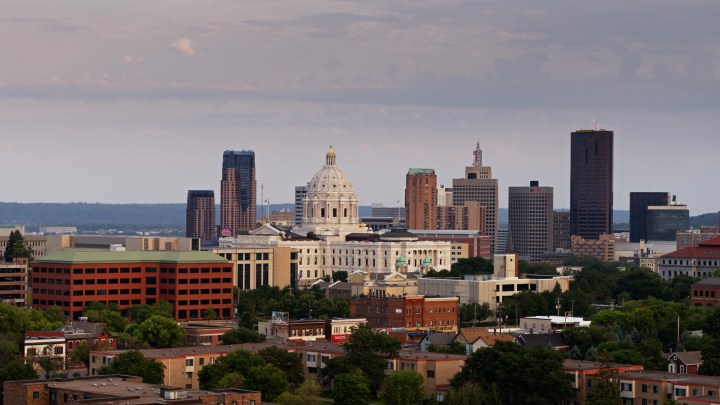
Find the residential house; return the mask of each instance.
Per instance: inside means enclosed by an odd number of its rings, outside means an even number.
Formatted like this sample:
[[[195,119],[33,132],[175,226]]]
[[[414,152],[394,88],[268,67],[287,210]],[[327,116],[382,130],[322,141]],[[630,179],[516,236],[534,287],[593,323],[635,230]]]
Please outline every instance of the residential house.
[[[482,348],[492,347],[496,342],[500,341],[513,342],[513,336],[509,334],[503,334],[501,330],[498,331],[498,328],[491,328],[493,329],[478,327],[471,327],[467,328],[461,328],[458,334],[453,341],[464,344],[467,350],[467,356]]]
[[[701,352],[699,351],[686,351],[684,352],[675,352],[670,354],[667,358],[669,362],[668,367],[668,372],[672,373],[697,375],[700,366],[703,362]]]

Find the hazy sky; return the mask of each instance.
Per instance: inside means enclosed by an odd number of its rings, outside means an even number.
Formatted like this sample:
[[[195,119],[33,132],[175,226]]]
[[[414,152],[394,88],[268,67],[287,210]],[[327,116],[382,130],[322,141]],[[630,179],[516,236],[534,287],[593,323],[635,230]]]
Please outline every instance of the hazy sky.
[[[382,202],[389,206],[402,197],[408,167],[434,167],[441,183],[449,185],[471,162],[475,142],[479,141],[500,185],[501,206],[507,206],[507,186],[523,186],[533,179],[555,188],[555,207],[569,207],[569,132],[598,125],[615,131],[615,209],[627,209],[630,191],[670,191],[689,204],[692,215],[720,210],[720,191],[715,174],[720,152],[720,2],[711,0],[496,1],[414,0],[271,0],[35,1],[5,0],[0,17],[0,170],[3,174],[0,201],[41,202],[183,202],[189,189],[219,189],[222,152],[226,149],[251,149],[256,152],[258,178],[270,203],[293,202],[293,186],[305,184],[322,165],[327,147],[332,144],[362,203]]]

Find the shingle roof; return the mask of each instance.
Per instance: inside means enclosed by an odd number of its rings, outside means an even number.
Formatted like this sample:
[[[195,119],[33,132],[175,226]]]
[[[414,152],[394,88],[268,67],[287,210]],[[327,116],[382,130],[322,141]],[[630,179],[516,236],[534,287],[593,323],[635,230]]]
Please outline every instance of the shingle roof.
[[[478,339],[482,339],[488,346],[493,346],[498,341],[512,341],[514,336],[503,334],[496,334],[492,332],[487,328],[473,327],[469,328],[461,328],[458,338],[462,337],[464,341],[470,344],[474,344]]]
[[[51,253],[40,258],[35,261],[37,263],[66,263],[70,264],[87,263],[137,263],[146,262],[169,263],[228,263],[227,260],[216,254],[205,251],[94,251],[72,250],[65,250]]]
[[[696,283],[694,284],[696,285],[711,286],[720,286],[720,277],[711,277],[702,280]]]
[[[672,357],[672,356],[676,355],[678,359],[686,365],[699,365],[703,363],[702,356],[700,351],[686,351],[684,352],[676,352],[668,356],[668,358]]]

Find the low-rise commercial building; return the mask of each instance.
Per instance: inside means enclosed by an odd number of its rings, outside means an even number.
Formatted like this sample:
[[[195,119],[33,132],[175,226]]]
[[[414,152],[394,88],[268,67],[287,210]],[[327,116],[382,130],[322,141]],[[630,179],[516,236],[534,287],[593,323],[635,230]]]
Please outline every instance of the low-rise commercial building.
[[[12,381],[5,382],[3,399],[5,405],[80,405],[84,404],[123,405],[145,405],[149,404],[166,405],[174,404],[193,405],[215,404],[220,405],[261,405],[261,393],[257,391],[234,389],[227,389],[215,391],[201,391],[143,383],[141,377],[118,375],[105,375],[63,379]]]
[[[285,247],[255,246],[240,246],[235,248],[215,248],[210,251],[228,260],[233,266],[233,285],[240,290],[253,290],[265,285],[283,288],[287,287],[295,288],[298,275],[298,250],[293,248]]]
[[[364,317],[373,328],[397,328],[431,330],[457,331],[458,319],[458,305],[459,299],[455,297],[440,297],[434,298],[421,295],[401,297],[368,297],[352,299],[350,305],[350,316],[359,318]]]
[[[123,309],[133,305],[153,304],[162,300],[167,301],[173,306],[173,316],[178,320],[189,320],[201,318],[207,309],[213,309],[218,318],[232,318],[232,264],[223,258],[210,252],[185,251],[57,251],[33,262],[33,307],[44,310],[53,305],[60,307],[67,316],[78,319],[92,302],[115,303]]]
[[[720,278],[716,277],[710,277],[693,284],[691,287],[690,301],[692,306],[715,306],[720,305]]]

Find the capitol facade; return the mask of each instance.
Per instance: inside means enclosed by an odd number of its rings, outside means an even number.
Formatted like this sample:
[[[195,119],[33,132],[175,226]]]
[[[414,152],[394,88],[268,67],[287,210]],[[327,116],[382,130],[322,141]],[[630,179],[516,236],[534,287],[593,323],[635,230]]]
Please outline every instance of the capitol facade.
[[[452,263],[451,243],[440,241],[419,241],[418,237],[404,230],[396,229],[383,233],[376,233],[359,220],[359,201],[349,178],[337,164],[337,157],[331,146],[326,155],[325,163],[309,182],[303,202],[303,218],[301,226],[288,230],[265,224],[245,235],[220,239],[221,247],[235,248],[250,247],[290,247],[298,250],[298,263],[297,274],[293,274],[297,286],[305,287],[338,271],[345,271],[349,274],[362,273],[367,280],[380,280],[389,278],[418,277],[431,268],[438,270],[449,270]]]

